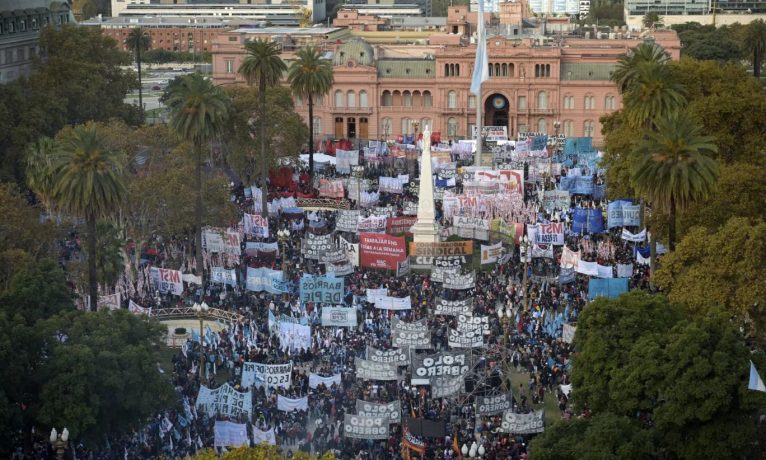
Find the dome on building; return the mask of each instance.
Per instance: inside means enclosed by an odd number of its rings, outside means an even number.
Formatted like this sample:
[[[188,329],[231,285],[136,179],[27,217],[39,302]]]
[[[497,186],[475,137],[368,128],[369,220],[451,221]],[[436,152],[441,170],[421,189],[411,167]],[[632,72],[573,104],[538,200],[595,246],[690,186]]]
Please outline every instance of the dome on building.
[[[353,60],[360,65],[372,66],[374,61],[374,52],[372,46],[362,39],[355,38],[355,39],[350,40],[339,47],[334,56],[334,65],[345,65],[349,60]]]

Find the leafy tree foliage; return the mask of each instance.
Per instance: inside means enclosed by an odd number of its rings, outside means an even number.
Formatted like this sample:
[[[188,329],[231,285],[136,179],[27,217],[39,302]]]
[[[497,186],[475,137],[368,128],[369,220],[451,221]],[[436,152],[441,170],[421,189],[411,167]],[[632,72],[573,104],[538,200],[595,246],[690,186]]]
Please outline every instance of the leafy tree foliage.
[[[738,24],[730,26],[726,25],[718,27],[711,25],[704,25],[694,22],[670,26],[676,31],[683,46],[681,50],[682,56],[702,60],[712,60],[720,62],[739,62],[742,58],[741,48],[742,48],[740,36],[742,27]]]
[[[214,451],[209,449],[201,452],[195,455],[191,460],[283,460],[288,457],[280,453],[280,450],[274,446],[262,444],[252,448],[246,447],[241,447],[228,452],[220,456]],[[335,456],[332,453],[328,452],[320,456],[310,455],[301,451],[295,451],[289,458],[296,460],[335,460]]]
[[[743,218],[733,218],[716,231],[710,231],[703,227],[694,227],[687,233],[675,252],[667,255],[656,275],[657,285],[666,290],[671,301],[686,305],[703,312],[720,305],[748,326],[748,331],[762,340],[766,339],[766,286],[763,281],[766,276],[766,269],[763,264],[766,251],[766,223]]]
[[[579,318],[575,346],[579,351],[573,358],[573,400],[578,409],[588,408],[596,417],[613,416],[630,420],[604,425],[621,432],[617,436],[626,440],[652,439],[651,449],[654,454],[662,453],[668,458],[701,458],[713,451],[726,458],[738,458],[761,449],[757,442],[758,415],[766,406],[762,396],[747,390],[750,353],[735,324],[728,320],[728,316],[712,308],[707,315],[692,314],[662,297],[635,291],[615,299],[599,298],[588,306]],[[576,425],[561,427],[565,434],[588,429]],[[546,449],[556,441],[544,435],[540,442]],[[605,443],[607,449],[615,444]]]

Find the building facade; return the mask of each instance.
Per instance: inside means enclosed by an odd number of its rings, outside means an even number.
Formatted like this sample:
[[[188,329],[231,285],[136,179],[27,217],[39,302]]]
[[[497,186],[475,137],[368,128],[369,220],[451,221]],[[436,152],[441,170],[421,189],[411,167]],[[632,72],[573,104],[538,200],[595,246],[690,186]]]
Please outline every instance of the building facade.
[[[625,0],[624,5],[624,13],[626,24],[633,29],[637,29],[641,27],[644,15],[648,13],[657,13],[662,19],[662,23],[667,27],[688,22],[697,22],[704,25],[730,25],[736,23],[747,24],[757,19],[766,19],[766,0],[737,0],[733,1],[723,0]]]
[[[476,119],[476,104],[483,104],[483,126],[505,126],[511,138],[520,132],[532,131],[571,136],[592,136],[597,146],[602,140],[599,117],[621,108],[621,99],[616,87],[609,79],[618,57],[645,40],[653,40],[662,45],[675,60],[680,57],[680,43],[674,31],[657,31],[639,38],[624,38],[615,34],[612,38],[598,39],[564,38],[558,44],[542,38],[523,38],[494,35],[487,38],[489,80],[483,84],[481,98],[469,93],[476,47],[473,43],[388,45],[374,45],[357,36],[338,44],[336,39],[318,40],[316,44],[326,47],[334,65],[334,85],[331,92],[315,102],[313,125],[318,138],[388,139],[407,134],[418,134],[428,125],[432,132],[440,132],[442,139],[470,138]],[[272,37],[250,30],[239,30],[220,34],[213,47],[213,78],[217,84],[244,84],[244,79],[235,72],[244,57],[243,45],[249,39]],[[296,98],[296,109],[307,119],[306,102]]]
[[[41,29],[49,25],[58,26],[75,21],[68,1],[35,0],[5,0],[0,3],[0,84],[9,82],[29,74],[34,59],[39,53],[39,36]]]

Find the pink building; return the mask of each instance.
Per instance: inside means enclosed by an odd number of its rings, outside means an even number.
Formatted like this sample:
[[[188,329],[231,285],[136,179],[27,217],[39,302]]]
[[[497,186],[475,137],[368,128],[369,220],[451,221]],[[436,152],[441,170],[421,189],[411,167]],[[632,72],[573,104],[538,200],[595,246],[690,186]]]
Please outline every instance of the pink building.
[[[477,98],[469,93],[476,46],[469,38],[477,15],[453,15],[451,10],[448,30],[456,33],[431,35],[428,39],[407,44],[382,42],[379,31],[372,38],[352,37],[346,28],[298,29],[289,42],[295,45],[310,43],[324,47],[334,64],[334,87],[315,106],[313,122],[318,139],[335,138],[388,139],[404,134],[417,134],[428,124],[433,132],[440,132],[443,140],[470,137],[475,123]],[[560,133],[570,136],[592,136],[597,146],[602,139],[599,117],[620,108],[620,95],[609,77],[619,56],[645,40],[653,40],[662,45],[675,60],[680,56],[680,43],[674,31],[655,31],[640,37],[628,38],[616,33],[602,39],[512,35],[513,28],[508,27],[506,34],[488,36],[489,80],[484,83],[479,103],[483,104],[483,126],[506,126],[510,137],[525,131]],[[217,84],[245,83],[236,70],[244,57],[243,44],[247,39],[275,37],[274,30],[241,29],[221,34],[213,45],[213,77]],[[296,109],[307,118],[307,107],[303,100],[296,99]],[[285,59],[289,61],[293,52],[285,46]]]

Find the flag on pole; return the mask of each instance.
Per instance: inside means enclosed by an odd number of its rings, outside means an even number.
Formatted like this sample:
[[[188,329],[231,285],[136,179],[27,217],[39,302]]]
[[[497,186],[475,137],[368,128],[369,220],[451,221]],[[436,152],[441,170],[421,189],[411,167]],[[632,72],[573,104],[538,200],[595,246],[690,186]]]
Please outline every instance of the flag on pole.
[[[486,44],[486,38],[484,30],[484,9],[483,0],[478,0],[478,23],[477,44],[475,60],[470,90],[471,93],[477,96],[481,96],[481,84],[488,79],[488,66]]]
[[[750,360],[750,375],[748,389],[757,391],[766,392],[766,386],[760,376],[755,367],[753,362]]]

